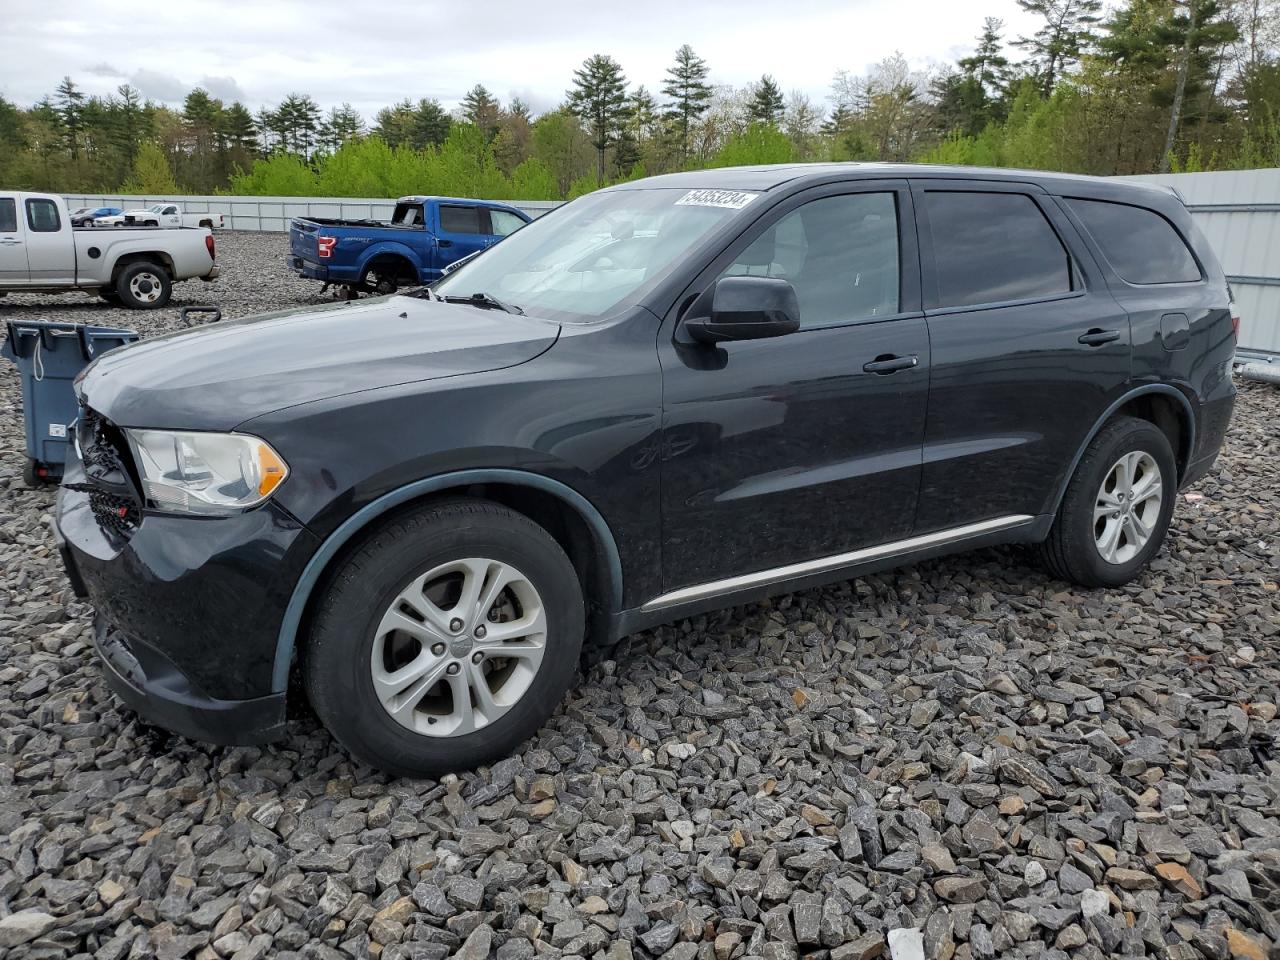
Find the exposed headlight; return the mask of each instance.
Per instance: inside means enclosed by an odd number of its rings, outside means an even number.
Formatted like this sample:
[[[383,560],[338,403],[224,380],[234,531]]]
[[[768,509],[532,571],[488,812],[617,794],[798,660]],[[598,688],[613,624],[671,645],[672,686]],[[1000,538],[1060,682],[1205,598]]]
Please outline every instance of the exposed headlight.
[[[227,513],[251,507],[267,499],[289,473],[284,460],[264,441],[251,435],[132,429],[126,431],[134,450],[146,497],[158,509],[207,514]]]

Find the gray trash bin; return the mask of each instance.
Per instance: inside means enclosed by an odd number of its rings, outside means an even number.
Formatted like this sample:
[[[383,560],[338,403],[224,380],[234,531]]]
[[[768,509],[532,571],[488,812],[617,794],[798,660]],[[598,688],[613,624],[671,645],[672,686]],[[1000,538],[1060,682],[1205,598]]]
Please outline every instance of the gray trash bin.
[[[0,354],[17,364],[20,371],[25,425],[27,464],[23,476],[30,485],[60,480],[71,435],[70,426],[79,413],[71,381],[92,360],[111,349],[138,340],[138,334],[131,330],[46,321],[7,321],[7,337]]]

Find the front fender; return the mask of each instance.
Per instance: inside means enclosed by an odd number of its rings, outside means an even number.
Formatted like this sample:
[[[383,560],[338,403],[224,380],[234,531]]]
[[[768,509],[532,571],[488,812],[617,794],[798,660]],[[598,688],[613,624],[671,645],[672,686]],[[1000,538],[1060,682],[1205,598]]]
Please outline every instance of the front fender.
[[[478,484],[503,484],[528,487],[551,495],[559,499],[580,516],[592,531],[606,564],[611,596],[611,614],[619,613],[622,603],[622,567],[617,543],[609,526],[597,508],[577,490],[549,477],[523,470],[503,468],[484,468],[450,472],[412,482],[387,493],[359,509],[329,534],[307,564],[293,591],[278,635],[274,661],[272,692],[279,693],[286,689],[299,627],[313,592],[328,566],[347,542],[379,517],[396,507],[431,493]]]

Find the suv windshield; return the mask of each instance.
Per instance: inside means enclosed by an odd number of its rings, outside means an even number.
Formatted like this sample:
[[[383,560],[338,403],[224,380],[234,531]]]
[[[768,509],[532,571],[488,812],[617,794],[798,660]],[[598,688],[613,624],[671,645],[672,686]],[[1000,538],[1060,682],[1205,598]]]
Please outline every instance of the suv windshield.
[[[434,289],[439,295],[465,297],[482,293],[536,315],[571,321],[597,320],[625,301],[630,301],[668,273],[677,259],[714,228],[728,220],[759,195],[755,192],[660,188],[605,191],[585,196],[522,228],[438,283]]]

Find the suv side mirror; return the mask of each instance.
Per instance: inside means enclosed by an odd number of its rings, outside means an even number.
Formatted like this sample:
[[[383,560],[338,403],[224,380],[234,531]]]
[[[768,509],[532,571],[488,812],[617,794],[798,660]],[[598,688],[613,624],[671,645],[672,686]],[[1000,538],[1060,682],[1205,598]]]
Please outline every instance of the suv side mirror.
[[[710,316],[686,319],[685,325],[690,335],[699,342],[711,344],[727,341],[750,340],[777,337],[795,332],[800,326],[798,301],[793,286],[784,279],[747,276],[721,277],[710,292]]]

